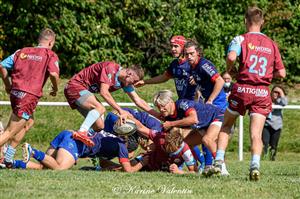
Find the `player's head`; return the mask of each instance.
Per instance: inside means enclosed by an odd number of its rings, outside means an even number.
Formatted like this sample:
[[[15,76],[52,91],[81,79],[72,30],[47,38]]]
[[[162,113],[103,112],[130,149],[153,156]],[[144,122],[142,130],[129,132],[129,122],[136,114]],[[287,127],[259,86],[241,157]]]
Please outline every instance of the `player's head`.
[[[164,148],[167,153],[173,153],[179,150],[182,145],[183,142],[182,129],[177,127],[172,127],[169,132],[166,134]]]
[[[248,30],[250,26],[257,26],[261,28],[264,22],[264,20],[263,11],[259,8],[255,6],[253,7],[249,7],[246,12],[245,15],[245,22],[247,30]]]
[[[158,92],[154,95],[153,100],[154,105],[158,108],[159,112],[165,117],[172,115],[174,112],[175,107],[174,106],[173,95],[172,91],[168,90],[163,90]]]
[[[144,71],[141,66],[137,65],[133,65],[128,68],[123,69],[122,72],[119,77],[119,80],[122,82],[123,86],[133,85],[134,84],[140,80],[142,80],[144,77]]]
[[[170,40],[171,50],[171,54],[172,52],[173,57],[179,58],[183,53],[184,45],[186,41],[185,37],[181,35],[174,35],[176,36],[172,36]]]
[[[39,45],[47,48],[52,49],[55,43],[56,34],[55,34],[53,30],[49,28],[46,28],[42,30],[40,34],[38,39]]]
[[[203,56],[203,52],[199,45],[197,41],[192,39],[188,39],[185,44],[184,47],[184,51],[185,57],[191,66],[192,65],[196,65],[201,57]]]
[[[279,85],[276,85],[272,88],[271,93],[271,97],[273,101],[277,100],[278,98],[282,97],[281,95],[283,94],[284,96],[288,94],[287,93],[283,86]]]
[[[229,88],[232,83],[232,78],[230,74],[226,71],[224,71],[221,75],[225,82],[224,85],[224,87]]]

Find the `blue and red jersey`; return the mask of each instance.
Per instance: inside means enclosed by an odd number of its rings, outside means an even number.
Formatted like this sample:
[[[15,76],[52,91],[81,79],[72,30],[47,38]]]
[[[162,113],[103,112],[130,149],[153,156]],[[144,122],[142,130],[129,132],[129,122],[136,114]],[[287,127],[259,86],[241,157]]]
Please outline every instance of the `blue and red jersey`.
[[[197,88],[199,88],[201,92],[203,97],[207,100],[211,94],[214,88],[214,82],[220,75],[215,67],[211,62],[204,58],[200,58],[198,63],[193,69],[186,60],[181,62],[177,59],[173,61],[170,65],[167,70],[167,74],[174,78],[176,90],[178,95],[179,99],[183,99],[194,100]],[[214,105],[218,106],[221,110],[225,110],[227,106],[226,95],[223,88],[213,102]],[[191,85],[189,82],[191,77],[193,77],[197,85]]]
[[[201,128],[206,129],[212,122],[217,121],[221,121],[222,123],[224,115],[221,110],[217,107],[213,105],[209,104],[205,104],[193,101],[192,100],[180,99],[175,102],[175,108],[176,106],[175,114],[170,116],[166,117],[166,121],[173,121],[181,119],[187,117],[190,111],[195,111],[197,114],[198,119],[198,123],[193,125],[192,128],[203,129]]]
[[[159,132],[162,131],[162,126],[160,121],[151,115],[146,112],[132,109],[130,108],[122,108],[122,109],[127,111],[131,114],[132,114],[134,118],[138,120],[145,126],[150,129],[151,129],[155,130]],[[106,117],[104,123],[104,131],[113,133],[113,127],[115,123],[118,119],[118,116],[111,112],[109,112]]]
[[[103,131],[96,133],[92,139],[92,141],[96,144],[92,147],[88,147],[79,141],[77,145],[79,149],[79,157],[81,158],[88,157],[92,158],[96,157],[100,157],[101,159],[105,159],[109,160],[118,157],[120,163],[125,162],[129,162],[128,154],[128,150],[126,146],[126,142],[122,139],[110,133],[104,132],[106,131]]]
[[[197,85],[192,85],[189,83],[189,79],[191,75],[191,68],[187,61],[183,60],[181,61],[178,59],[174,59],[171,63],[167,69],[167,74],[173,78],[174,78],[175,85],[177,93],[179,99],[187,99],[194,100],[196,92]]]

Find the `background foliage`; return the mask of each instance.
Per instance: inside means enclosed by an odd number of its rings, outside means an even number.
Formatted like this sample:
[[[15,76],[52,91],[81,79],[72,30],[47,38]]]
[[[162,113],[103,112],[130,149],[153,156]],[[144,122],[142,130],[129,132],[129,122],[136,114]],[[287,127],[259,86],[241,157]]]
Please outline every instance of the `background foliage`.
[[[81,1],[69,0],[50,0],[46,1],[38,0],[0,0],[0,59],[4,58],[19,48],[34,45],[39,32],[43,27],[51,27],[57,34],[57,43],[54,49],[60,57],[62,73],[67,76],[71,76],[86,66],[99,61],[110,60],[115,60],[125,66],[135,63],[140,63],[150,75],[158,74],[163,71],[170,61],[168,45],[168,39],[175,34],[182,34],[187,37],[196,38],[203,47],[205,56],[214,62],[221,71],[226,67],[224,58],[227,46],[233,37],[244,32],[243,17],[246,6],[256,4],[266,12],[264,32],[278,43],[288,72],[288,82],[300,81],[300,31],[300,4],[298,0],[253,1],[217,0],[170,0],[166,1],[160,0],[126,0],[122,1],[112,0],[85,0]]]

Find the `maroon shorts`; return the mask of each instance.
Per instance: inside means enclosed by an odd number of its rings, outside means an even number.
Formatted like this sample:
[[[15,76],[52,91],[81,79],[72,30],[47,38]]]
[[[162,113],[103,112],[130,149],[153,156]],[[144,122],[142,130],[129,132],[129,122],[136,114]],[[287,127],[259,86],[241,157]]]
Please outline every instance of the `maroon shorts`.
[[[69,104],[72,109],[76,109],[77,108],[76,101],[77,100],[80,98],[82,94],[80,93],[83,91],[87,91],[87,88],[79,84],[74,84],[70,83],[72,84],[67,84],[64,89],[64,94]]]
[[[249,109],[249,114],[254,113],[258,113],[263,115],[266,116],[272,111],[272,101],[270,95],[270,91],[268,87],[269,86],[251,86],[253,85],[235,83],[232,88],[231,93],[228,100],[229,104],[229,109],[237,112],[241,115],[245,115],[247,109],[248,111]]]
[[[10,94],[11,108],[12,106],[13,113],[19,117],[24,119],[27,120],[31,117],[32,117],[38,103],[39,97],[23,91],[13,90],[12,90]]]

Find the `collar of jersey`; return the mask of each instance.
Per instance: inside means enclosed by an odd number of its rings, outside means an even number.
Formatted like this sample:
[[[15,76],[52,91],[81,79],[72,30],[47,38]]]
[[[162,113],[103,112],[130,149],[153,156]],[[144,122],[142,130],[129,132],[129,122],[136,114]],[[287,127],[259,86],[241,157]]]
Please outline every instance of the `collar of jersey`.
[[[260,32],[248,32],[248,33],[253,34],[257,34],[266,35],[264,33]]]
[[[178,150],[174,152],[169,154],[170,157],[173,156],[177,155],[183,150],[184,146],[184,142],[183,142]]]
[[[115,83],[114,87],[116,88],[120,88],[121,87],[121,83],[118,78],[120,74],[120,72],[122,69],[122,68],[120,65],[118,72],[116,74],[115,79]]]

